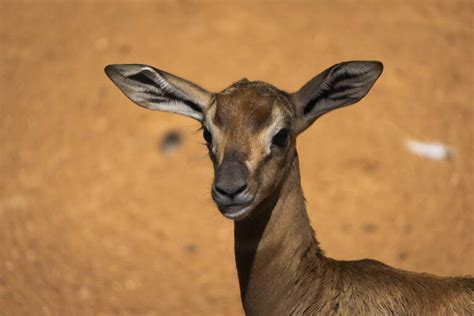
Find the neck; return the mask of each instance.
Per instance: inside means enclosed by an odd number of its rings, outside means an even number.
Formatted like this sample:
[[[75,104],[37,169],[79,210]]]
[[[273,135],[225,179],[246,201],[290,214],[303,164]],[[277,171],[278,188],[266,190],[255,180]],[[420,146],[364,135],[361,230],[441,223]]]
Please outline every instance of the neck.
[[[300,180],[299,167],[297,155],[294,156],[289,172],[276,193],[261,203],[250,218],[235,223],[235,253],[242,301],[247,314],[262,314],[272,306],[277,306],[280,300],[287,297],[298,281],[305,278],[299,275],[305,271],[300,267],[310,265],[317,269],[324,258],[316,240],[307,215]]]

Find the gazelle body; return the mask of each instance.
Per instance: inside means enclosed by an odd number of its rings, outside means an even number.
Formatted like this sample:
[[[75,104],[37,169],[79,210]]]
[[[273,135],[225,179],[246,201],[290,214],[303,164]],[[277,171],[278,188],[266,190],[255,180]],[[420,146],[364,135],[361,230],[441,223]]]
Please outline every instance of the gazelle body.
[[[417,315],[421,314],[458,315],[469,315],[473,313],[474,278],[446,278],[397,270],[375,260],[339,261],[326,257],[319,247],[307,215],[300,179],[298,158],[295,145],[296,136],[307,128],[320,116],[334,109],[355,103],[365,96],[382,72],[382,63],[369,61],[353,61],[335,65],[315,77],[295,93],[288,93],[263,82],[253,82],[243,79],[219,93],[211,93],[188,81],[146,65],[111,65],[106,67],[106,74],[132,101],[146,108],[177,113],[197,119],[202,125],[215,173],[212,195],[222,214],[235,221],[235,254],[243,306],[247,315],[378,314]]]

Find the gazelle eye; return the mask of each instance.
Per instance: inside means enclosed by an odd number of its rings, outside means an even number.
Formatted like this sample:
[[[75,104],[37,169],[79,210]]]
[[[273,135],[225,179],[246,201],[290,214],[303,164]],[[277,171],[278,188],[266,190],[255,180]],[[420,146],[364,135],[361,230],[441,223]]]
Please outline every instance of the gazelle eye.
[[[203,137],[207,143],[208,145],[212,144],[212,135],[206,127],[203,127]]]
[[[287,143],[289,138],[290,132],[290,130],[285,128],[283,129],[282,129],[274,136],[273,137],[272,141],[272,145],[274,145],[281,148],[285,146]]]

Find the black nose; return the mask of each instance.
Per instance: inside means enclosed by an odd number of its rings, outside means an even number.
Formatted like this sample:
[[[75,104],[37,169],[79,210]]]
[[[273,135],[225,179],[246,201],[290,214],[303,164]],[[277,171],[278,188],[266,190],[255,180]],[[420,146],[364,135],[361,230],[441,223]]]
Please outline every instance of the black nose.
[[[224,195],[232,199],[235,196],[242,192],[247,188],[247,184],[245,183],[237,183],[232,183],[221,183],[216,183],[214,187],[216,191],[220,194]]]
[[[247,188],[247,169],[244,163],[239,158],[234,155],[226,155],[216,172],[214,187],[215,196],[217,203],[228,203],[230,202]]]

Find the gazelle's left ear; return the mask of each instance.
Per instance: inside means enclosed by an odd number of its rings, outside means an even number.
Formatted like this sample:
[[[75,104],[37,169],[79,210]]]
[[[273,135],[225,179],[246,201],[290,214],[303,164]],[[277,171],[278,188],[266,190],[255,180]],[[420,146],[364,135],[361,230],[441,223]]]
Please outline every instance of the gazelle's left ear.
[[[150,109],[176,113],[191,117],[196,119],[202,121],[212,98],[212,93],[209,92],[191,82],[150,66],[137,64],[124,64],[120,65],[109,65],[104,69],[107,75],[127,97],[135,103],[143,107]]]
[[[366,95],[383,71],[383,63],[376,61],[350,61],[337,64],[329,68],[309,81],[298,91],[292,94],[291,97],[296,107],[297,119],[297,132],[300,133],[312,124],[317,118],[330,111],[338,108],[356,103]]]

